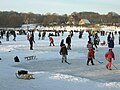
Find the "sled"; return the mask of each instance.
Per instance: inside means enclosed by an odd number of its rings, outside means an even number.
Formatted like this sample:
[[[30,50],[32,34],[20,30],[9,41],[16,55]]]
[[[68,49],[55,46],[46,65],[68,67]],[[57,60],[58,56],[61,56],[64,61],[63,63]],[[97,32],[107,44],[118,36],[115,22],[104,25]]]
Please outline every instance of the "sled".
[[[36,59],[36,56],[28,56],[23,58],[25,58],[25,60],[29,60]]]
[[[29,74],[28,71],[22,70],[17,70],[19,71],[15,73],[16,77],[19,79],[25,79],[26,80],[35,79],[33,76],[33,74]]]

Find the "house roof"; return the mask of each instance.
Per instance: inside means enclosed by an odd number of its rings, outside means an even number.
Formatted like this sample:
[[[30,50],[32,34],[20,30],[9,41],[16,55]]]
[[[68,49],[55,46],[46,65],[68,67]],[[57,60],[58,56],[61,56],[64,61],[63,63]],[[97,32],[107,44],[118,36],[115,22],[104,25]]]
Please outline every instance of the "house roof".
[[[89,20],[87,19],[81,19],[80,22],[81,25],[86,24],[91,24]]]

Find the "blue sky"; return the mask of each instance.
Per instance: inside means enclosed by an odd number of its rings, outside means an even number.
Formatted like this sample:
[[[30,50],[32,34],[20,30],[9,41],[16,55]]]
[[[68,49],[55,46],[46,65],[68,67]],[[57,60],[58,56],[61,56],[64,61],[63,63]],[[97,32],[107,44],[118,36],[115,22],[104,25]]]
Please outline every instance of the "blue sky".
[[[120,0],[0,0],[0,11],[11,11],[11,10],[19,12],[31,12],[41,14],[45,14],[49,12],[49,13],[66,14],[71,14],[73,12],[79,12],[88,11],[97,12],[101,14],[107,14],[109,12],[115,12],[119,14],[120,14]]]

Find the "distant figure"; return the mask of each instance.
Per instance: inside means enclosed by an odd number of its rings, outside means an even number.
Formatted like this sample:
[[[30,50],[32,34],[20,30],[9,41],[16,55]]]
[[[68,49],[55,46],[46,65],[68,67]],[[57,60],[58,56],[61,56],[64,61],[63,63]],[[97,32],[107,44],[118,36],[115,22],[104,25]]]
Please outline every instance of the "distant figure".
[[[90,31],[88,33],[88,38],[90,42],[91,40],[91,35],[92,35]]]
[[[15,63],[16,62],[20,62],[18,56],[17,56],[15,57],[14,58]]]
[[[118,32],[119,34],[119,46],[120,44],[120,31]]]
[[[66,37],[67,49],[70,50],[71,50],[71,35],[68,35],[67,39]]]
[[[64,44],[64,39],[62,39],[60,45],[61,48]]]
[[[85,32],[80,30],[79,33],[79,38],[82,38],[83,32]]]
[[[111,37],[114,42],[115,39],[115,37],[112,31],[112,37]]]
[[[14,30],[13,33],[13,38],[14,36],[13,40],[16,41],[16,34]]]
[[[97,33],[95,33],[94,40],[94,45],[97,49],[97,45],[99,45],[100,39]]]
[[[51,43],[54,47],[55,45],[54,46],[54,41],[52,37],[52,36],[49,37],[50,45],[48,46],[51,46]]]
[[[41,37],[41,32],[39,30],[38,38],[39,36],[39,41]]]
[[[110,48],[114,48],[114,41],[111,37],[108,44],[109,49]]]
[[[67,60],[67,58],[68,52],[66,47],[65,44],[63,44],[60,50],[60,55],[62,55],[62,64],[63,62],[68,63]]]
[[[3,39],[4,32],[2,30],[1,33],[1,39]]]
[[[7,31],[6,36],[6,41],[9,41],[9,31]]]
[[[105,54],[105,58],[108,60],[108,64],[106,66],[107,69],[111,70],[112,59],[115,60],[115,56],[114,53],[111,48],[110,48],[108,52]]]
[[[111,32],[109,32],[109,35],[107,37],[107,42],[109,45],[109,43],[111,36]]]
[[[45,38],[46,33],[47,32],[43,31],[42,36],[42,40],[46,39]]]
[[[31,34],[29,38],[30,48],[30,50],[33,50],[33,41],[35,43],[33,35]]]
[[[62,29],[62,37],[64,35],[64,31]]]
[[[71,39],[73,36],[73,30],[71,30],[70,33]]]

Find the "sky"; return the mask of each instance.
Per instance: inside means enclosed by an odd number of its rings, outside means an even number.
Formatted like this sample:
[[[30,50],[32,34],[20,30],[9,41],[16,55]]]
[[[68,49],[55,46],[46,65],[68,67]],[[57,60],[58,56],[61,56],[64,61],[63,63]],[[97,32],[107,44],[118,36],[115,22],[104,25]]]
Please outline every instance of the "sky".
[[[96,12],[102,14],[107,14],[109,12],[115,12],[119,14],[120,14],[120,9],[119,4],[120,6],[120,0],[0,0],[0,11],[9,11],[26,12],[32,12],[36,14],[44,14],[49,13],[66,14],[70,14],[74,12],[85,12],[83,11],[92,12]]]

